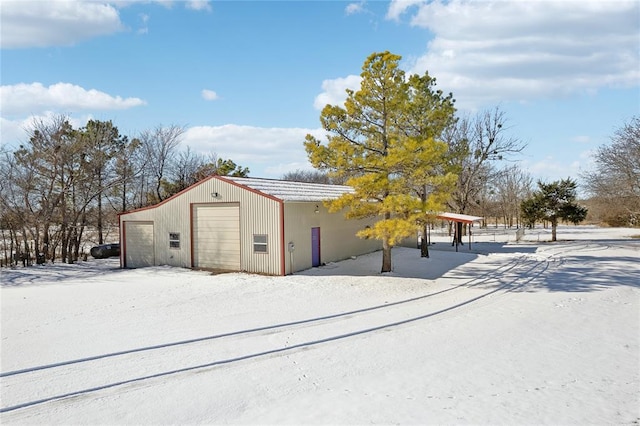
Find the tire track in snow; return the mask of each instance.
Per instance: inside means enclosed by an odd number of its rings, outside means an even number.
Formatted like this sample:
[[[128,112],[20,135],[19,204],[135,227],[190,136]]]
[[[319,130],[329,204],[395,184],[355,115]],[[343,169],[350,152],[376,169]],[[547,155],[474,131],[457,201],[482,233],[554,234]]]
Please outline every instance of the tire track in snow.
[[[0,372],[0,378],[8,377],[48,369],[109,358],[141,352],[146,352],[176,346],[181,346],[206,341],[264,332],[276,332],[280,330],[302,325],[340,319],[354,315],[387,308],[399,305],[403,305],[422,300],[463,288],[469,288],[482,285],[486,281],[517,267],[524,257],[521,256],[496,269],[462,283],[443,290],[412,298],[334,314],[265,326],[190,339],[169,343],[165,343],[103,354],[26,368],[4,372]]]
[[[1,413],[126,385],[197,370],[212,368],[252,359],[289,353],[319,345],[364,335],[413,323],[467,307],[483,299],[522,288],[546,272],[553,259],[566,252],[574,252],[578,248],[573,245],[552,247],[559,250],[545,250],[543,260],[531,264],[531,257],[525,255],[514,258],[506,264],[456,286],[426,295],[400,301],[326,316],[205,337],[129,350],[2,373],[3,401],[11,405],[0,408]],[[423,313],[424,303],[443,301],[433,296],[454,295],[456,290],[485,288],[489,285],[495,286],[490,290],[481,292],[473,297]],[[300,328],[304,330],[304,340],[291,342],[291,335],[286,333]],[[176,348],[180,349],[181,360],[171,355]],[[419,311],[408,316],[407,308]],[[43,388],[41,383],[54,384],[55,390],[51,386]],[[188,345],[190,350],[185,358],[184,347]],[[83,385],[83,389],[73,390],[79,383]],[[221,344],[213,347],[212,342]],[[281,340],[274,345],[273,340]]]

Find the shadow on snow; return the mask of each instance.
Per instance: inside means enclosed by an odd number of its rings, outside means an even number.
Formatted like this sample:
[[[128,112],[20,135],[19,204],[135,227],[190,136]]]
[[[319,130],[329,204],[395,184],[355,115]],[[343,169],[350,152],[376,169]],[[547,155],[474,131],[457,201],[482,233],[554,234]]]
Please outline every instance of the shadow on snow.
[[[109,274],[116,273],[126,270],[120,269],[119,258],[111,258],[97,260],[79,261],[73,264],[60,263],[39,265],[34,265],[27,267],[18,266],[9,268],[4,268],[0,269],[0,286],[5,287],[34,286],[61,283],[68,280],[80,280],[85,281],[92,278]]]

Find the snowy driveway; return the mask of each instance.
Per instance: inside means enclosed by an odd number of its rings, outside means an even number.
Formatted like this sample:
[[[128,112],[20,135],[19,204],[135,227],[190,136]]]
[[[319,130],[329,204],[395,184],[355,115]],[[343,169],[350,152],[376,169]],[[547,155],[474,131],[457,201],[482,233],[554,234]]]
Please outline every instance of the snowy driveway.
[[[542,245],[479,245],[476,252],[433,251],[430,259],[419,259],[417,250],[394,248],[395,273],[379,275],[380,253],[376,253],[286,277],[265,277],[243,274],[216,275],[165,267],[121,271],[113,260],[2,272],[2,423],[182,423],[402,423],[476,423],[531,424],[631,423],[639,419],[640,270],[638,240],[609,240],[582,240]]]

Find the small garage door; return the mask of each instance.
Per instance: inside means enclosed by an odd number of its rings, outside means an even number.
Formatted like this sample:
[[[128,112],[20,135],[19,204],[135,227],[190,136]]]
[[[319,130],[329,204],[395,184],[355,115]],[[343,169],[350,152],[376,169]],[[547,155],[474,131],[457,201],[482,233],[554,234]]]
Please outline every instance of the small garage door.
[[[125,231],[125,266],[128,268],[135,268],[155,265],[154,246],[154,226],[153,222],[140,222],[124,221]]]
[[[240,234],[239,205],[233,204],[210,206],[194,206],[193,224],[194,246],[193,258],[195,267],[240,271]]]

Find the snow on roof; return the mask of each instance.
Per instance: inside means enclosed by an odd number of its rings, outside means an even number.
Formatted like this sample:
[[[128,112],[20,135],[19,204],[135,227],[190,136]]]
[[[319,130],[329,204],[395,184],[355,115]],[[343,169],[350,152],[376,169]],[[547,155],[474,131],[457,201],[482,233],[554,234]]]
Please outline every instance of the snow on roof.
[[[297,202],[317,202],[336,199],[346,193],[351,193],[355,190],[349,186],[300,182],[271,179],[231,177],[226,176],[223,178],[233,182],[272,196],[284,201]]]

